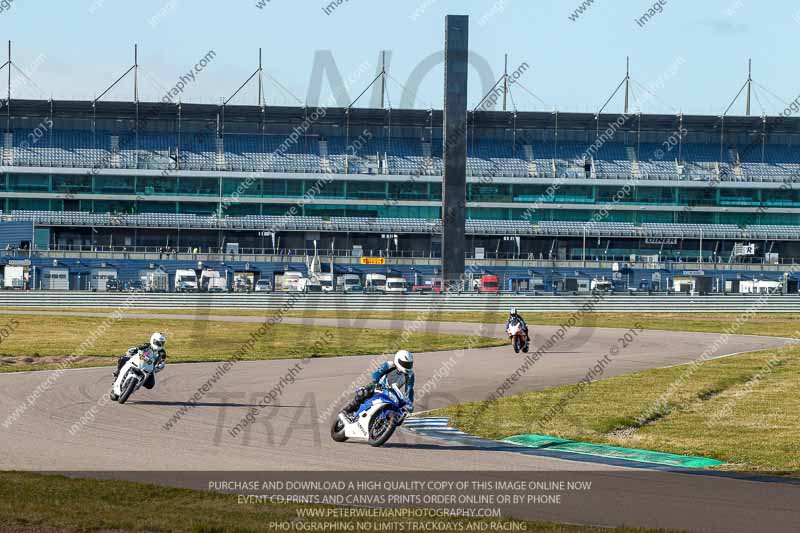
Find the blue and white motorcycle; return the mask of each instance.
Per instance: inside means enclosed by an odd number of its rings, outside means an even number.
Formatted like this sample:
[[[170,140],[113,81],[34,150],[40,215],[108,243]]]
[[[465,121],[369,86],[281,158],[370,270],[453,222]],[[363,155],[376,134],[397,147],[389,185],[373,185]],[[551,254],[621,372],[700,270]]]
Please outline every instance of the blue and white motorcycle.
[[[376,389],[372,397],[366,400],[352,416],[340,411],[331,428],[331,437],[338,442],[343,442],[349,439],[358,439],[365,440],[372,446],[379,447],[386,443],[397,427],[401,425],[407,416],[408,399],[395,383],[391,388],[383,389]]]

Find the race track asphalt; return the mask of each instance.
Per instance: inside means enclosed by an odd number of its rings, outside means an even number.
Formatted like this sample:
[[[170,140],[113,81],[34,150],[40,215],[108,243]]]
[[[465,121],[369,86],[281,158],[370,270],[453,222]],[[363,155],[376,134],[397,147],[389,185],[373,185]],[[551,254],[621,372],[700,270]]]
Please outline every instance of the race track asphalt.
[[[789,482],[755,480],[717,474],[643,470],[624,466],[484,449],[432,441],[401,431],[382,449],[358,443],[334,443],[329,436],[329,421],[364,377],[377,356],[310,359],[298,367],[298,360],[239,362],[217,380],[195,405],[189,401],[217,370],[221,363],[173,364],[160,374],[156,389],[138,391],[125,406],[105,401],[112,380],[110,368],[66,369],[8,428],[2,423],[42,383],[54,375],[52,371],[0,374],[0,469],[84,473],[104,471],[106,476],[137,480],[153,480],[152,471],[171,471],[175,475],[155,476],[157,482],[198,488],[196,479],[180,472],[215,471],[474,471],[490,477],[533,472],[584,476],[594,482],[591,492],[558,505],[514,508],[513,514],[519,518],[602,525],[623,525],[709,531],[800,531],[800,486]],[[523,357],[506,347],[416,354],[418,411],[466,401],[481,400],[498,389],[521,364]],[[626,330],[595,328],[573,328],[505,393],[510,394],[578,382]],[[718,339],[720,334],[646,331],[613,358],[603,377],[691,362]],[[256,422],[234,436],[230,432],[293,367],[301,369],[273,404],[259,411]],[[713,356],[718,356],[780,346],[785,339],[751,336],[731,336]],[[285,318],[284,322],[362,328],[413,328],[412,323],[400,321]],[[503,336],[502,327],[452,323],[425,323],[424,330],[467,335]],[[260,317],[152,314],[131,317],[262,322]],[[531,325],[536,347],[559,328]],[[186,412],[167,430],[168,422],[182,407]],[[77,313],[90,316],[107,316],[102,313]]]

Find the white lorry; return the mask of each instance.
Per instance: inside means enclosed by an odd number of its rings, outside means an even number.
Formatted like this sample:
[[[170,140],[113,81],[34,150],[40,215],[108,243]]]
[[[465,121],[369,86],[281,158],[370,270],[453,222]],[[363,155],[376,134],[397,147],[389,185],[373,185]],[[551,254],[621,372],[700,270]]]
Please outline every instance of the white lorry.
[[[366,275],[364,285],[364,290],[368,292],[385,292],[386,288],[387,277],[383,274],[377,273],[370,273]]]
[[[139,278],[142,290],[146,292],[168,292],[169,288],[169,276],[164,270],[143,270],[139,272]]]
[[[360,276],[356,274],[343,274],[338,276],[336,282],[336,287],[337,291],[348,293],[351,292],[359,292],[363,290]]]
[[[782,287],[782,283],[778,281],[766,280],[741,280],[739,286],[741,294],[768,294],[780,292]]]
[[[592,292],[611,292],[613,289],[613,284],[610,280],[602,279],[592,279],[590,286]]]
[[[408,289],[407,281],[402,277],[388,277],[386,281],[385,290],[386,293],[406,293]]]
[[[4,270],[3,285],[4,289],[23,289],[25,280],[25,267],[21,266],[6,265]]]
[[[200,285],[205,292],[227,292],[228,289],[226,277],[221,274],[218,270],[208,268],[202,271]]]
[[[175,280],[174,284],[176,292],[198,292],[198,282],[196,272],[190,269],[177,269],[175,275]]]
[[[303,292],[322,292],[322,285],[320,280],[317,277],[305,278],[305,285],[303,288]]]
[[[322,292],[334,292],[335,288],[334,283],[334,278],[333,274],[329,273],[321,273],[316,276],[321,286]]]
[[[262,278],[256,282],[254,290],[256,292],[272,292],[272,284],[271,280]]]
[[[275,286],[276,290],[286,292],[303,292],[306,288],[307,279],[300,271],[287,271],[285,272],[275,274]]]

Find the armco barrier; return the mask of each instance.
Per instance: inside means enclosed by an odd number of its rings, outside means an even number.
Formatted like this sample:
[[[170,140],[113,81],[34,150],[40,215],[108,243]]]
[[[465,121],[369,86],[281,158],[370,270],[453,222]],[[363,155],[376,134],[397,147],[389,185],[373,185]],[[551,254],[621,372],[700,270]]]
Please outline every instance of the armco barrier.
[[[314,293],[301,296],[290,306],[294,310],[420,311],[433,308],[443,311],[507,312],[511,306],[525,312],[572,312],[584,305],[593,296],[584,295],[480,294],[418,294],[396,295],[372,294],[325,294]],[[132,299],[127,293],[62,292],[46,291],[24,292],[0,291],[0,307],[87,308],[133,308],[201,310],[205,312],[215,309],[261,310],[278,309],[284,306],[292,295],[285,293],[213,294],[141,294]],[[593,309],[599,312],[711,312],[716,313],[777,312],[800,313],[800,296],[775,294],[767,296],[749,295],[719,295],[693,296],[685,295],[605,294]]]

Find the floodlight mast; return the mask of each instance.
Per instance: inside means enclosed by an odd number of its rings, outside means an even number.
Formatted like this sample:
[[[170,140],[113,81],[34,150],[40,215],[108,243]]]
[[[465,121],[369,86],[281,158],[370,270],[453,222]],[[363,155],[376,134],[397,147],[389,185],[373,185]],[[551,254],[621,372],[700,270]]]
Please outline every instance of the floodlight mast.
[[[34,85],[37,89],[41,90],[26,73],[15,64],[12,58],[12,42],[10,39],[7,43],[7,61],[0,65],[0,71],[4,68],[8,68],[7,77],[7,93],[5,101],[0,100],[0,108],[4,105],[6,106],[6,113],[7,123],[6,128],[9,133],[11,130],[10,124],[11,118],[12,80],[11,75],[12,68],[17,70],[20,75],[26,79],[26,81]]]
[[[382,54],[382,59],[381,70],[378,74],[352,102],[347,106],[347,110],[351,109],[370,88],[380,79],[381,81],[381,103],[384,108],[385,81],[387,74],[385,67],[385,50]]]
[[[472,111],[473,114],[479,109],[488,98],[494,94],[498,86],[502,83],[504,88],[503,103],[503,110],[506,111],[506,94],[508,90],[507,58],[507,53],[505,56],[505,62],[506,66],[504,70],[504,74],[498,79],[490,89],[475,106]],[[496,99],[492,104],[493,106],[496,102]]]
[[[624,112],[627,116],[629,109],[629,103],[630,81],[630,65],[629,56],[626,56],[626,65],[625,88]]]
[[[384,108],[385,106],[386,79],[385,58],[385,50],[381,52],[381,75],[382,73],[381,80],[381,107]]]
[[[747,84],[746,107],[746,116],[750,116],[751,110],[751,97],[752,75],[752,59],[748,59],[748,75]]]
[[[385,51],[382,51],[381,56],[381,70],[378,74],[365,88],[344,110],[346,123],[345,127],[346,131],[346,141],[349,146],[350,138],[350,112],[353,107],[374,84],[379,80],[381,80],[381,104],[382,108],[385,108],[385,93],[387,72],[385,66]],[[345,167],[349,169],[349,155],[345,155]]]
[[[241,90],[255,77],[258,76],[258,105],[261,106],[263,101],[262,97],[263,93],[262,72],[262,49],[259,47],[259,60],[257,69],[248,77],[246,81],[239,86],[228,98],[223,100],[223,107],[227,105],[232,99],[236,97]]]
[[[468,126],[467,139],[472,139],[470,144],[474,144],[476,112],[495,92],[502,82],[503,88],[503,99],[502,110],[507,111],[507,94],[509,93],[508,74],[507,70],[508,58],[508,54],[505,54],[504,59],[504,71],[501,76],[475,106],[472,111],[468,111],[468,115],[467,126]],[[472,126],[470,131],[469,127],[469,117],[472,116]],[[491,103],[492,107],[496,104],[496,100]]]
[[[7,98],[6,102],[7,112],[7,131],[10,132],[11,130],[10,126],[11,114],[11,67],[12,63],[11,54],[11,39],[8,42],[8,57],[7,61],[2,67],[8,67],[7,80]]]
[[[504,72],[503,79],[504,83],[503,98],[503,108],[502,106],[503,111],[507,111],[507,102],[508,88],[509,90],[508,83],[508,55],[507,52],[504,56]]]
[[[138,44],[134,44],[134,101],[138,104],[139,100],[138,93],[138,72],[139,68],[138,61]]]
[[[235,98],[238,94],[253,78],[257,76],[258,84],[258,94],[257,98],[258,106],[261,107],[263,113],[263,85],[262,74],[263,70],[262,65],[262,50],[259,46],[258,64],[257,69],[235,90],[233,94],[226,99],[223,99],[221,106],[221,124],[218,128],[218,136],[222,136],[224,133],[225,121],[225,109],[228,103]]]
[[[97,102],[101,99],[123,79],[131,72],[134,71],[134,101],[138,102],[138,45],[134,44],[134,64],[130,67],[98,96],[92,101],[92,105],[95,106]]]
[[[623,86],[625,87],[624,97],[624,113],[627,117],[629,110],[630,73],[630,66],[629,57],[626,55],[626,73],[624,78],[597,112],[595,115],[596,125],[596,136],[599,137],[599,117],[600,115]]]
[[[747,89],[746,98],[746,116],[750,116],[750,98],[752,82],[752,60],[748,58],[748,75],[746,80],[736,95],[727,107],[720,118],[721,118],[720,138],[720,162],[723,158],[724,148],[724,121],[727,114],[733,106],[738,100],[744,90]]]
[[[134,44],[134,91],[135,113],[135,143],[137,158],[137,165],[138,167],[139,147],[139,106],[138,83],[138,73],[139,69],[138,60],[138,44]]]
[[[138,122],[139,112],[138,83],[138,44],[134,44],[134,64],[130,67],[98,96],[92,102],[92,129],[94,134],[96,119],[96,104],[112,89],[129,74],[132,72],[134,73],[134,92],[135,116],[134,130],[135,136],[135,149],[138,159],[138,134],[139,120]]]

